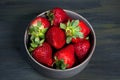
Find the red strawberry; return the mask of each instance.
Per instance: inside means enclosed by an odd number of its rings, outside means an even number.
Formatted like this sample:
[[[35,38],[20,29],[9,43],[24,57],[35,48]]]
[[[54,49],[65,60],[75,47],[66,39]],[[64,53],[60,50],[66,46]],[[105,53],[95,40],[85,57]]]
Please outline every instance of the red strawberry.
[[[74,44],[75,52],[76,55],[79,60],[80,61],[84,60],[84,59],[87,55],[88,51],[90,47],[90,42],[87,40],[85,39],[82,41]]]
[[[82,32],[84,36],[85,39],[89,34],[90,33],[90,29],[86,24],[85,22],[81,20],[80,22],[79,20],[79,25],[78,25],[80,28],[80,32]],[[76,43],[81,41],[84,40],[78,37],[77,38],[73,38],[72,41],[74,43]]]
[[[50,27],[50,23],[46,18],[42,17],[38,16],[40,17],[36,17],[31,23],[32,26],[37,26],[38,22],[42,23],[41,24],[41,27],[42,25],[45,29],[46,28]]]
[[[68,21],[66,24],[62,23],[60,23],[60,29],[61,27],[64,31],[65,29],[66,37],[67,35],[66,42],[66,43],[70,43],[71,42],[76,43],[81,41],[85,38],[87,37],[90,32],[90,28],[82,21],[76,20],[71,20],[73,21]]]
[[[32,55],[35,59],[37,61],[40,63],[50,67],[52,66],[52,61],[53,63],[52,56],[52,49],[50,45],[47,43],[45,42],[41,45],[43,46],[39,46],[36,48],[35,49],[32,54]]]
[[[70,68],[74,65],[75,61],[74,50],[74,46],[71,44],[69,44],[69,45],[56,52],[54,56],[55,60],[55,63],[54,64],[57,69],[63,69]]]
[[[66,24],[62,23],[60,23],[60,28],[64,30],[66,35],[66,43],[69,44],[72,40],[73,38],[77,38],[77,37],[82,39],[84,36],[82,32],[80,32],[81,28],[77,25],[79,25],[79,20],[71,20],[73,21],[68,21]]]
[[[29,29],[30,41],[31,41],[29,50],[30,52],[34,50],[37,46],[42,45],[43,41],[44,43],[45,38],[45,34],[47,30],[50,26],[50,24],[48,20],[46,18],[42,17],[38,17],[34,19],[31,23]]]
[[[58,27],[52,26],[54,27],[52,27],[47,31],[46,36],[46,41],[55,48],[58,49],[62,48],[65,44],[65,34],[63,30]]]
[[[67,21],[69,18],[65,11],[61,8],[56,7],[56,8],[53,9],[49,12],[47,14],[48,19],[50,20],[52,25],[57,26],[55,25],[59,25],[59,23]]]

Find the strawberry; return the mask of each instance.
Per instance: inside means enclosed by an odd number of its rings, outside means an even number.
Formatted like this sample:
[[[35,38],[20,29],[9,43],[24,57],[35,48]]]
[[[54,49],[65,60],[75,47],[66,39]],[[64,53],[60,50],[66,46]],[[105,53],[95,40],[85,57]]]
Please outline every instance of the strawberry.
[[[80,20],[78,25],[81,29],[80,32],[82,32],[84,36],[84,38],[88,37],[88,36],[90,32],[90,28],[86,25],[84,21],[81,20],[81,22]],[[78,38],[74,38],[73,37],[72,42],[75,43],[79,42],[83,40],[82,38],[76,37]]]
[[[63,30],[58,27],[54,26],[53,26],[47,31],[46,36],[46,41],[52,46],[57,49],[58,49],[62,48],[65,44],[65,34]]]
[[[89,33],[90,33],[90,29],[85,23],[85,22],[78,20],[70,20],[72,21],[68,21],[65,25],[64,23],[60,23],[60,28],[64,30],[66,34],[67,37],[66,42],[67,43],[69,44],[70,42],[75,43],[82,41],[84,38],[88,37]]]
[[[71,44],[68,45],[55,53],[54,57],[55,59],[55,63],[54,61],[55,68],[59,69],[63,69],[70,68],[74,65],[75,61],[74,48],[75,47]]]
[[[35,60],[44,65],[51,67],[53,62],[52,57],[52,49],[50,45],[47,43],[45,42],[41,45],[43,46],[39,46],[36,48],[35,49],[32,54],[32,56],[33,56]]]
[[[67,21],[69,19],[70,19],[68,15],[66,13],[62,8],[57,7],[53,9],[48,12],[47,15],[48,19],[50,20],[52,25],[57,26],[55,25],[59,25],[59,23]]]
[[[36,18],[32,21],[30,25],[29,29],[28,33],[29,31],[28,35],[29,33],[30,39],[30,44],[29,51],[32,52],[37,46],[42,45],[43,41],[44,43],[45,38],[45,34],[47,30],[50,26],[50,23],[46,18],[42,17],[38,17]]]
[[[83,41],[79,42],[74,44],[75,52],[76,55],[79,61],[83,61],[85,57],[86,57],[88,52],[90,48],[90,44],[89,40],[84,39]]]
[[[77,38],[77,37],[82,39],[84,36],[82,32],[80,32],[81,28],[77,25],[79,25],[79,20],[70,20],[72,21],[68,21],[65,25],[64,23],[60,23],[60,28],[64,30],[66,35],[66,43],[69,44],[72,40],[73,38]]]

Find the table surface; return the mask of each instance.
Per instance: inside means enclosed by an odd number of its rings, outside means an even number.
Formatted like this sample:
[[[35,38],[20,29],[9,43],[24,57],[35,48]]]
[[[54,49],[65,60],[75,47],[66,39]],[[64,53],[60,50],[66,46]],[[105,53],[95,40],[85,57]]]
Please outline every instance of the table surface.
[[[21,51],[21,46],[23,46],[23,38],[24,32],[29,22],[37,15],[42,12],[53,8],[54,7],[59,7],[77,12],[83,16],[90,22],[94,29],[97,37],[97,43],[96,48],[94,54],[86,68],[80,73],[77,75],[73,77],[66,79],[68,80],[120,80],[120,15],[120,1],[118,0],[48,0],[50,1],[44,0],[0,0],[0,80],[59,80],[57,79],[51,79],[43,76],[33,69],[30,64],[27,63],[26,58],[23,54],[22,49]],[[63,79],[61,80],[67,80]]]

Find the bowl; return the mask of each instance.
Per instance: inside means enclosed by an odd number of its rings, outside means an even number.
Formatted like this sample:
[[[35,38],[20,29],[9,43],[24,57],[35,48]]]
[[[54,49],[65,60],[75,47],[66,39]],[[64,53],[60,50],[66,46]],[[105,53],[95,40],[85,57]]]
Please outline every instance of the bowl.
[[[76,66],[68,69],[62,70],[55,69],[47,67],[39,63],[33,58],[29,52],[27,47],[28,43],[28,34],[27,30],[28,32],[28,27],[26,28],[24,36],[24,44],[27,56],[28,59],[30,63],[33,67],[35,69],[41,74],[47,77],[52,78],[68,78],[73,76],[79,73],[86,67],[90,60],[92,56],[95,49],[96,43],[96,38],[94,30],[92,26],[84,17],[77,13],[69,10],[65,10],[64,8],[64,10],[68,15],[74,19],[77,19],[82,20],[88,25],[91,30],[89,37],[90,37],[90,42],[91,46],[89,52],[89,54],[83,62]],[[44,17],[46,12],[48,11],[46,11],[42,13],[37,16],[42,16]]]

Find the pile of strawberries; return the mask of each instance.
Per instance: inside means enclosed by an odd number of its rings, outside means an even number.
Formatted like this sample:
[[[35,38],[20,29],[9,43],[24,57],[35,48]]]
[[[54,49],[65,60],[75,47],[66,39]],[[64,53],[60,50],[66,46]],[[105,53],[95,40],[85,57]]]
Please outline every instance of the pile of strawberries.
[[[75,66],[79,64],[85,59],[88,54],[88,52],[90,48],[90,44],[89,39],[90,29],[86,24],[85,22],[81,20],[77,20],[73,19],[69,16],[68,15],[62,8],[57,8],[59,7],[49,10],[45,15],[45,17],[43,17],[39,16],[34,19],[31,23],[29,29],[28,28],[29,42],[28,47],[29,51],[35,60],[44,65],[48,67],[54,68],[57,69],[67,69]]]

